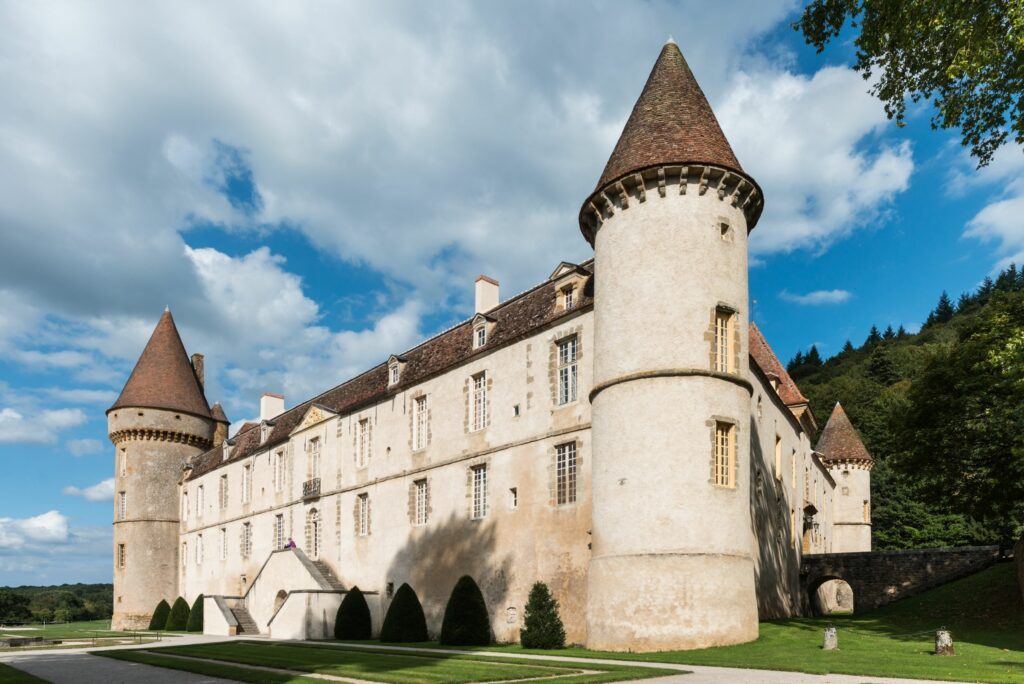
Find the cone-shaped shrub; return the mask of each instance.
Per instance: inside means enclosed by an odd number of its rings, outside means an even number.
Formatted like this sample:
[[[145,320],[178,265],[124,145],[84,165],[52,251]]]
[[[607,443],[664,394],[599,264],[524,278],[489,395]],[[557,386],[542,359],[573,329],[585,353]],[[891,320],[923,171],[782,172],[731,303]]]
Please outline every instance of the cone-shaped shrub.
[[[157,605],[153,613],[148,629],[151,630],[164,630],[171,608],[167,601],[162,599]]]
[[[439,643],[449,645],[485,645],[491,643],[491,635],[489,619],[483,595],[474,580],[468,576],[462,576],[453,589],[445,610]]]
[[[203,608],[204,595],[199,593],[191,608],[187,625],[186,630],[190,632],[203,632],[204,613]]]
[[[188,604],[183,597],[179,596],[175,601],[170,610],[164,629],[167,631],[185,631],[188,623],[190,613],[190,609]]]
[[[337,613],[334,631],[335,639],[352,640],[367,640],[371,638],[372,629],[370,611],[362,593],[355,585],[346,595],[341,604]]]
[[[565,644],[565,634],[564,627],[558,612],[558,602],[551,596],[548,586],[542,582],[537,582],[532,587],[525,610],[523,627],[520,634],[522,648],[550,649],[563,648]]]
[[[426,621],[422,607],[415,592],[407,583],[403,583],[397,591],[385,617],[380,634],[380,640],[384,642],[420,642],[428,640]]]

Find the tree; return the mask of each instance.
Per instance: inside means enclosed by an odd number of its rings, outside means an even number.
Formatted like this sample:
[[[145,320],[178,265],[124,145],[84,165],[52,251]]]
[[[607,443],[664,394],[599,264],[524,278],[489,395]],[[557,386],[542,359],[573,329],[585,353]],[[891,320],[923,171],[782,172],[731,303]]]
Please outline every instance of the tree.
[[[468,576],[463,576],[456,582],[445,609],[440,637],[440,643],[447,645],[488,645],[491,641],[490,623],[483,595],[474,580]]]
[[[805,365],[810,369],[815,369],[820,368],[823,364],[819,351],[817,349],[816,345],[812,345],[805,358]]]
[[[845,343],[842,349],[842,353],[847,354],[852,353],[855,349],[851,341],[848,339]]]
[[[877,344],[882,341],[881,336],[876,326],[872,325],[868,336],[865,342],[865,346],[871,346]]]
[[[148,629],[151,630],[164,630],[171,608],[167,601],[162,599],[157,605],[153,613]]]
[[[882,334],[882,339],[888,341],[893,339],[897,336],[891,325],[888,325],[884,332]]]
[[[175,601],[170,610],[164,629],[167,631],[185,631],[187,627],[190,614],[190,609],[188,604],[183,597],[179,596]]]
[[[380,641],[387,642],[422,642],[428,640],[428,632],[423,609],[415,592],[407,583],[403,583],[396,592],[384,620],[380,634]]]
[[[907,101],[931,100],[935,108],[931,121],[932,128],[960,128],[963,146],[969,146],[980,167],[987,165],[1012,132],[1017,144],[1024,143],[1024,22],[1024,8],[1018,0],[916,0],[912,2],[892,2],[888,0],[812,0],[794,26],[819,53],[849,25],[857,32],[855,69],[867,79],[875,79],[870,91],[884,103],[886,114],[900,126],[904,124]]]
[[[186,627],[186,631],[193,632],[202,632],[204,625],[204,594],[199,594],[192,605]]]
[[[870,377],[877,382],[885,386],[891,385],[899,379],[899,375],[888,351],[887,346],[880,346],[875,348],[870,357],[868,373]]]
[[[31,619],[31,614],[29,610],[29,598],[8,589],[4,589],[0,588],[0,623],[17,623],[27,621]]]
[[[364,596],[359,587],[355,586],[348,591],[339,608],[336,616],[334,633],[336,639],[351,640],[369,640],[372,636],[372,628],[370,612]]]
[[[900,325],[896,333],[896,339],[903,340],[909,335],[903,325]]]
[[[938,302],[934,313],[936,322],[943,323],[950,321],[953,317],[955,312],[950,299],[946,291],[943,291]]]
[[[525,609],[524,618],[524,626],[520,633],[521,644],[523,648],[552,649],[565,647],[565,633],[563,624],[558,612],[558,602],[551,596],[548,586],[542,582],[536,582],[531,589]]]
[[[787,372],[792,373],[800,369],[804,364],[804,356],[802,351],[798,351],[795,355],[789,362],[787,365]]]

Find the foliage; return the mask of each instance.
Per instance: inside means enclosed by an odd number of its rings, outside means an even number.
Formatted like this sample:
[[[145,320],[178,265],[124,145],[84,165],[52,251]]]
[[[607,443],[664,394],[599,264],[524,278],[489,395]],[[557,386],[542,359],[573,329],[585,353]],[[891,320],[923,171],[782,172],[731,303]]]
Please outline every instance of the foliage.
[[[565,647],[565,632],[563,624],[558,612],[558,603],[552,596],[546,584],[542,582],[536,582],[531,589],[525,609],[524,618],[524,626],[520,633],[520,640],[523,648],[553,649]]]
[[[342,602],[337,613],[334,630],[335,638],[345,640],[367,640],[371,638],[372,634],[371,618],[369,609],[364,596],[360,589],[354,585],[348,592]]]
[[[162,598],[154,610],[148,629],[151,630],[164,630],[171,611],[171,606]]]
[[[462,576],[454,587],[445,609],[440,637],[440,643],[448,645],[485,645],[491,642],[490,623],[483,595],[474,580],[468,576]]]
[[[1011,132],[1018,144],[1024,143],[1024,7],[1019,0],[913,0],[895,3],[889,0],[812,0],[794,26],[820,53],[829,42],[837,38],[848,24],[857,32],[855,69],[873,83],[870,91],[884,103],[887,115],[903,126],[908,101],[932,100],[935,110],[931,122],[933,128],[960,128],[964,147],[969,145],[980,166],[988,165],[997,149],[1006,142]]]
[[[204,620],[204,594],[199,594],[193,603],[190,612],[186,628],[186,631],[193,632],[202,632]]]
[[[29,607],[29,598],[9,589],[0,589],[0,623],[18,623],[30,620],[32,616]]]
[[[190,609],[188,604],[183,597],[179,596],[175,601],[170,610],[164,629],[167,631],[185,631],[187,626],[190,615]]]
[[[380,640],[384,642],[421,642],[429,640],[424,612],[415,591],[407,583],[403,583],[397,591],[389,607],[380,632]]]
[[[5,618],[4,600],[0,598],[0,621],[29,621],[33,622],[78,621],[108,618],[112,615],[112,584],[66,584],[54,586],[29,586],[9,587],[0,591],[8,591],[27,600],[28,616],[20,611]]]

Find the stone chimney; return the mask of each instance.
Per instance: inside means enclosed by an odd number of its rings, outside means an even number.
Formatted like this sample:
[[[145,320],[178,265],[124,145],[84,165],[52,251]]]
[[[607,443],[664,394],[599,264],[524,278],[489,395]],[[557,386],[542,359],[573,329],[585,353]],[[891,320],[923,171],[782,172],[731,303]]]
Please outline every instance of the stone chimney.
[[[205,380],[204,359],[204,355],[200,353],[195,353],[191,355],[191,364],[196,378],[199,384],[201,392],[202,390],[205,394]]]
[[[260,421],[271,420],[285,411],[284,396],[277,394],[266,392],[261,396],[260,405]]]
[[[479,275],[476,279],[475,284],[475,313],[485,313],[497,307],[500,302],[499,293],[499,285],[498,281],[483,275]]]

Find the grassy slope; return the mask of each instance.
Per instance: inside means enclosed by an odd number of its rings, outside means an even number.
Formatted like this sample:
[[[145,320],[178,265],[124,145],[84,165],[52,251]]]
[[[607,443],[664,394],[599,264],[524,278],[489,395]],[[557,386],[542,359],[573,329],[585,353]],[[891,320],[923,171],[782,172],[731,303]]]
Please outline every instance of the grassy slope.
[[[32,684],[37,683],[46,684],[46,680],[40,679],[22,671],[4,664],[0,662],[0,684]]]

